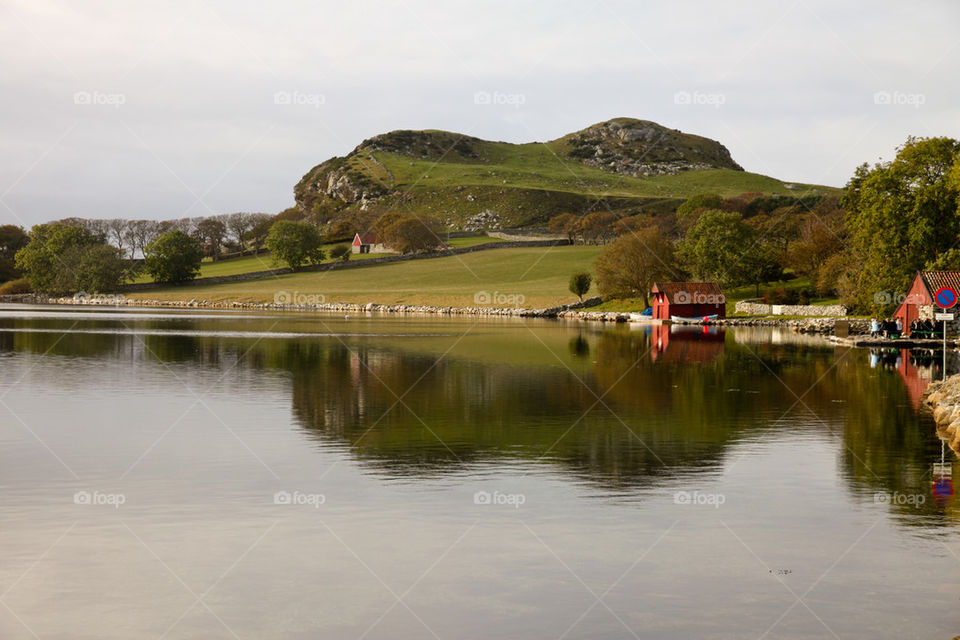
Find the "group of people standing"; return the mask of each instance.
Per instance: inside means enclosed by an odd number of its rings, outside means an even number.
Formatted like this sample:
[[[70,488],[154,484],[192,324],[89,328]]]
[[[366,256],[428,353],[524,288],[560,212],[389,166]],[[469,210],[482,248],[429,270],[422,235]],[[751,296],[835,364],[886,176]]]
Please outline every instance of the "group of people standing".
[[[870,323],[870,337],[899,338],[903,333],[903,324],[900,318],[893,319],[889,318],[879,321],[875,318],[871,318]],[[941,335],[942,327],[936,323],[929,319],[922,320],[916,319],[910,324],[910,335],[920,337],[934,337]]]
[[[877,337],[892,338],[901,337],[903,330],[903,325],[900,318],[893,319],[887,318],[881,321],[871,317],[870,326],[871,337]]]

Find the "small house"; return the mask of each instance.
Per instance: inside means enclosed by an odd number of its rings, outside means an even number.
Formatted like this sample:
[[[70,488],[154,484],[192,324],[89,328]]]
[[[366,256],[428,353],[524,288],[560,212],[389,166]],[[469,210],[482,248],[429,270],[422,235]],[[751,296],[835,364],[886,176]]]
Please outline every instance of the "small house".
[[[376,233],[371,233],[361,234],[357,233],[352,243],[352,254],[385,253],[387,251],[383,244],[379,243],[378,238]]]
[[[654,284],[651,292],[652,298],[652,315],[654,319],[666,320],[676,317],[694,319],[700,319],[709,316],[725,317],[726,309],[726,300],[718,284],[711,282],[664,282]]]
[[[940,288],[949,287],[960,294],[960,271],[922,271],[917,273],[906,294],[893,317],[900,319],[905,329],[908,329],[914,320],[934,320],[934,314],[941,310],[935,306],[934,295]],[[956,329],[955,323],[951,326]]]

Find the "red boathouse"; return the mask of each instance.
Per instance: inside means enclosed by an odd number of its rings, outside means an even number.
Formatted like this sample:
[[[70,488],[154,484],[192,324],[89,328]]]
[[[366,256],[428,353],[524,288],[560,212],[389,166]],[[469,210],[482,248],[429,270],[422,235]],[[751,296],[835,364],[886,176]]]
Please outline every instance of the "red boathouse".
[[[701,318],[708,316],[715,315],[720,318],[725,318],[726,300],[719,286],[714,282],[665,282],[654,284],[651,292],[652,298],[652,315],[654,319],[668,320],[672,316],[687,318]]]

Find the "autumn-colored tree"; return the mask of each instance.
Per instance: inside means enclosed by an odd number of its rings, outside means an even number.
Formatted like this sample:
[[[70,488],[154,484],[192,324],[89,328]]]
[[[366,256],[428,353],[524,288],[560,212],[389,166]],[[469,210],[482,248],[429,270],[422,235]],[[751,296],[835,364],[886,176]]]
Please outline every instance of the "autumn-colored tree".
[[[565,235],[572,244],[575,239],[576,227],[581,217],[571,213],[561,213],[550,219],[548,223],[548,230],[553,233]]]
[[[578,235],[582,238],[585,243],[600,244],[608,241],[614,237],[614,225],[617,221],[617,217],[609,212],[601,211],[603,212],[594,212],[586,215],[581,218],[575,228]]]
[[[438,220],[425,216],[397,213],[390,213],[378,219],[376,227],[379,239],[387,246],[402,254],[432,250],[442,247],[444,243],[442,238],[443,226]]]
[[[621,298],[641,297],[645,306],[649,306],[649,292],[656,281],[662,279],[678,279],[681,275],[677,262],[673,243],[654,228],[645,228],[631,234],[623,235],[605,249],[595,262],[595,272],[599,291],[604,297]]]

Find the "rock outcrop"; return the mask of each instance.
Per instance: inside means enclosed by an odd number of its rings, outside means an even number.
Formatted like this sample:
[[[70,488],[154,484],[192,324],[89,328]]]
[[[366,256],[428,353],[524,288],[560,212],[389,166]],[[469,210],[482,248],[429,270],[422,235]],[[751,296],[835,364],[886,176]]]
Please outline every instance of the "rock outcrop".
[[[926,389],[923,401],[931,410],[938,429],[938,433],[949,442],[949,446],[955,451],[960,451],[960,374],[956,374],[949,377],[944,381],[932,382]]]

